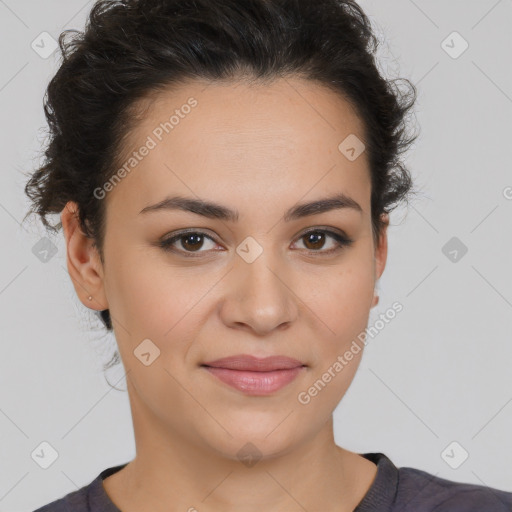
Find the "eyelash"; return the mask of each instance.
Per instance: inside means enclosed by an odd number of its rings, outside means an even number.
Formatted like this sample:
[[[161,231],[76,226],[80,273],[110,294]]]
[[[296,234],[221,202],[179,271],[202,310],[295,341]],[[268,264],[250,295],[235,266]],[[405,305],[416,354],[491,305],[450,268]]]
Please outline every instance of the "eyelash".
[[[173,248],[172,245],[177,241],[191,235],[199,235],[207,238],[216,243],[214,239],[204,232],[193,230],[181,232],[167,239],[162,240],[158,242],[158,246],[167,252],[172,252],[181,254],[191,258],[196,258],[201,257],[199,253],[210,252],[208,251],[187,251],[180,249]],[[318,229],[312,229],[302,234],[297,240],[301,239],[312,233],[318,234],[319,233],[327,235],[333,238],[337,242],[338,247],[327,251],[317,250],[309,250],[309,252],[319,256],[328,256],[352,245],[353,240],[338,233],[330,230],[316,228]]]

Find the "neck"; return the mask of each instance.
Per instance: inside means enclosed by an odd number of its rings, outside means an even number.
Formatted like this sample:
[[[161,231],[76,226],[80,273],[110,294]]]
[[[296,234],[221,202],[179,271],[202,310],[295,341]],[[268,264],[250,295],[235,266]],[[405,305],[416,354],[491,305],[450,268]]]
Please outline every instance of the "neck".
[[[376,465],[355,453],[337,446],[334,441],[332,416],[316,436],[280,454],[257,453],[252,459],[229,458],[198,440],[171,430],[146,410],[134,392],[129,394],[134,426],[137,455],[125,468],[104,480],[103,485],[113,502],[124,512],[147,510],[154,512],[184,511],[210,512],[238,510],[249,512],[271,511],[276,512],[314,510],[352,512],[369,488],[376,474]]]

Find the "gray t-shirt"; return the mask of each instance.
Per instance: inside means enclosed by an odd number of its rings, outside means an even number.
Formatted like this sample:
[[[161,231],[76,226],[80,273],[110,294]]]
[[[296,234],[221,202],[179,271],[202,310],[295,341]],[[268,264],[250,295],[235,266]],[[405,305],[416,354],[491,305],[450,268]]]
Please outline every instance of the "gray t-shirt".
[[[438,477],[422,470],[408,467],[397,468],[387,456],[382,453],[365,453],[360,455],[377,464],[377,474],[370,488],[353,512],[512,512],[512,493],[481,485],[456,482]],[[107,495],[101,481],[126,466],[126,463],[102,471],[91,483],[34,511],[35,512],[121,512]]]

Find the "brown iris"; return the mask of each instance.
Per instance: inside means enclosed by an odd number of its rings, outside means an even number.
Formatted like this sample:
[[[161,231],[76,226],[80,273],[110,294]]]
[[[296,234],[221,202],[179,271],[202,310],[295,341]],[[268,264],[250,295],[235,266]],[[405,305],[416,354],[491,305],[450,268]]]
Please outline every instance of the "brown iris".
[[[186,249],[188,250],[192,250],[201,248],[204,242],[203,237],[204,239],[203,235],[199,234],[190,234],[188,235],[183,235],[181,241],[182,246]],[[188,243],[192,238],[193,242],[192,243]]]
[[[325,242],[325,233],[317,232],[312,232],[305,235],[304,236],[305,240],[306,240],[305,244],[308,249],[321,249],[323,246]],[[308,243],[312,242],[313,247],[308,247]]]

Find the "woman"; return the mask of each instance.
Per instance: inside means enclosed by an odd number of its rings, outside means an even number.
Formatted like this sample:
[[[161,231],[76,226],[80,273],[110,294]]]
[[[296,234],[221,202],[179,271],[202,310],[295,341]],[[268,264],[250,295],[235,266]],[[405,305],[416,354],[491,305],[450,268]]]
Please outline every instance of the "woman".
[[[480,486],[449,481],[412,468],[397,468],[384,453],[353,453],[334,442],[332,413],[349,388],[361,360],[370,309],[377,304],[376,285],[386,266],[389,212],[413,193],[411,176],[399,157],[415,139],[405,130],[405,117],[415,100],[415,88],[403,95],[379,74],[375,62],[376,41],[367,18],[355,1],[317,0],[126,0],[96,2],[84,34],[69,42],[59,40],[65,59],[49,86],[46,113],[53,134],[45,162],[25,188],[47,228],[46,214],[59,212],[66,241],[68,270],[79,298],[88,307],[99,312],[107,330],[113,330],[126,374],[136,442],[136,457],[128,463],[105,469],[88,485],[37,510],[41,512],[230,511],[496,511],[512,510],[512,493]]]

